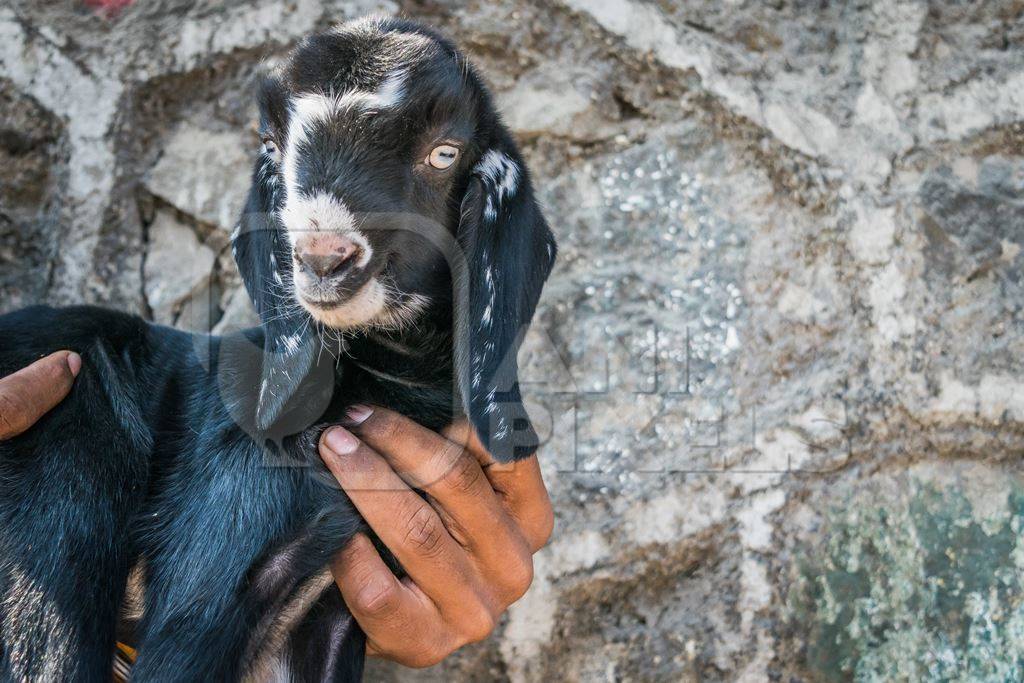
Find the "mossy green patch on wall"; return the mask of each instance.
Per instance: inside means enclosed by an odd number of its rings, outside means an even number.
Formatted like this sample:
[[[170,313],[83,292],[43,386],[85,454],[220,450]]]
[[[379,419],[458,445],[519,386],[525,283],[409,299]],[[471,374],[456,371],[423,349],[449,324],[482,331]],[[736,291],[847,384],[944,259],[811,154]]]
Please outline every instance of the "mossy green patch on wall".
[[[794,629],[802,633],[804,666],[810,675],[829,681],[1024,681],[1024,522],[1024,485],[1011,476],[985,481],[972,480],[975,469],[968,466],[940,474],[920,467],[901,476],[869,481],[849,492],[825,516],[821,543],[806,545],[799,561],[799,577],[789,592],[788,608]]]

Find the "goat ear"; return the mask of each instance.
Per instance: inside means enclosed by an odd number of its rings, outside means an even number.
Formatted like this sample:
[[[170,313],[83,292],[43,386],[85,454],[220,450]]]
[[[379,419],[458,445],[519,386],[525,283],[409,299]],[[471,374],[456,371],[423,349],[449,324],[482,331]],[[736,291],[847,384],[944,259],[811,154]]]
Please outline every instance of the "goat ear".
[[[517,352],[534,312],[544,283],[553,267],[556,251],[554,239],[534,197],[528,171],[508,131],[498,125],[495,143],[486,149],[474,169],[462,202],[457,241],[466,261],[462,287],[469,297],[457,306],[456,335],[463,347],[456,350],[458,377],[464,407],[482,442],[496,459],[505,462],[531,455],[540,444],[522,402],[518,378]]]
[[[279,180],[272,160],[265,154],[257,162],[247,203],[232,239],[232,251],[247,291],[261,320],[263,329],[263,345],[261,379],[255,411],[255,427],[263,433],[280,426],[279,420],[295,400],[317,364],[317,340],[309,322],[308,315],[292,299],[286,283],[291,281],[291,248],[278,220],[275,208]],[[302,413],[314,411],[322,401],[303,406]],[[303,428],[304,415],[296,415],[297,428]]]

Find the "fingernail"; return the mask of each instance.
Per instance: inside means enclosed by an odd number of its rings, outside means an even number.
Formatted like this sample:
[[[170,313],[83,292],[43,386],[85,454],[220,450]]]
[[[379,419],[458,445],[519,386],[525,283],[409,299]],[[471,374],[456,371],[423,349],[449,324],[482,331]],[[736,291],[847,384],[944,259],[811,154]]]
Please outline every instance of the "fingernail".
[[[368,406],[360,404],[356,404],[348,408],[346,412],[346,423],[356,427],[361,424],[373,414],[373,409]]]
[[[67,354],[66,361],[70,371],[73,376],[77,377],[82,365],[82,360],[80,355],[72,351]]]
[[[324,444],[333,452],[340,455],[350,454],[355,451],[359,445],[359,440],[342,427],[333,427],[324,434]]]

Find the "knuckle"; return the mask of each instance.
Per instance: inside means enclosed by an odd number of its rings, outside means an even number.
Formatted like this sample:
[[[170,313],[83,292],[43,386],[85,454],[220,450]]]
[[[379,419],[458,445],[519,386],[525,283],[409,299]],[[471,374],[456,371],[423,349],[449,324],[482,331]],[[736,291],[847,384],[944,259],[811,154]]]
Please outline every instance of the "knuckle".
[[[555,515],[549,498],[545,495],[542,500],[536,500],[529,509],[522,511],[518,518],[521,530],[528,542],[532,551],[535,552],[547,545],[554,531],[555,523]]]
[[[428,557],[435,557],[442,551],[444,530],[440,520],[432,510],[425,503],[417,505],[414,511],[406,518],[404,542],[419,554]]]
[[[536,535],[536,539],[538,543],[538,550],[546,545],[553,535],[555,524],[555,517],[552,505],[549,499],[545,499],[541,508],[538,512]]]
[[[534,568],[532,555],[525,551],[515,556],[508,564],[502,576],[509,598],[509,604],[521,598],[528,590],[534,578]]]
[[[446,512],[442,508],[438,512],[446,532],[458,545],[464,548],[468,547],[472,542],[473,536],[467,528],[457,518]]]
[[[448,486],[456,493],[469,494],[478,488],[484,473],[475,460],[464,455],[461,451],[456,461],[450,467],[450,471],[446,478]]]
[[[373,582],[361,588],[356,595],[354,600],[356,609],[371,618],[380,619],[388,616],[395,612],[398,602],[399,596],[397,587],[393,583]]]
[[[479,642],[490,636],[493,632],[497,624],[497,620],[494,614],[481,603],[477,602],[470,612],[468,613],[462,626],[461,631],[465,644]]]
[[[447,485],[453,473],[458,466],[462,451],[458,446],[444,439],[440,439],[433,435],[418,434],[416,442],[418,449],[427,454],[421,465],[417,466],[412,474],[421,488],[426,488],[440,484]]]

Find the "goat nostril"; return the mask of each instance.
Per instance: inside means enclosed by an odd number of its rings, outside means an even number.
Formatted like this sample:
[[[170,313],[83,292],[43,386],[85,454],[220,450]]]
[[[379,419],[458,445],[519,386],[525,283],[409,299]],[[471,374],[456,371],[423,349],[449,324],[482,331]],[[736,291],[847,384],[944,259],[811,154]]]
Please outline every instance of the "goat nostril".
[[[359,250],[355,243],[347,242],[336,249],[336,255],[340,258],[342,262],[346,261],[354,257]]]
[[[295,249],[295,259],[298,266],[320,278],[325,278],[338,275],[356,262],[361,250],[353,241],[343,238],[333,239],[328,250],[310,249],[304,250],[299,248]]]

